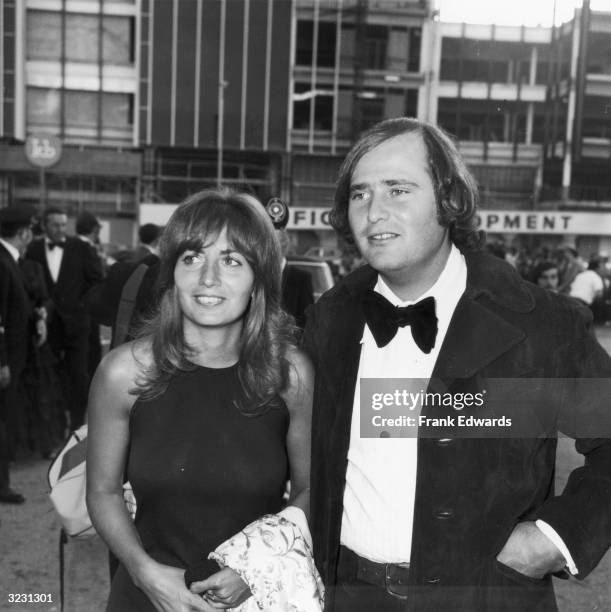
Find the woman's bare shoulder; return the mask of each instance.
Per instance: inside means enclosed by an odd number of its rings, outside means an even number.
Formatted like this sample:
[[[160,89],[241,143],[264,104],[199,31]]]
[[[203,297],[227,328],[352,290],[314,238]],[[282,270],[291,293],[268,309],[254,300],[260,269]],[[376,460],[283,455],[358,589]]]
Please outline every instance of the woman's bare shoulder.
[[[134,386],[136,382],[152,365],[151,339],[145,338],[125,343],[112,350],[102,359],[95,377],[108,384],[130,388]]]

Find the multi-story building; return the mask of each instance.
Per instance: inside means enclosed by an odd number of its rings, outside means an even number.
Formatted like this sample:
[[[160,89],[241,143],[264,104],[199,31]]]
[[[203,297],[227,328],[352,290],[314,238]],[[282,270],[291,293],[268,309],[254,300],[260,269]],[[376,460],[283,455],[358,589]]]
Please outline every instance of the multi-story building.
[[[299,232],[300,247],[336,244],[323,212],[330,206],[339,163],[361,130],[388,116],[409,115],[436,122],[455,135],[482,189],[482,209],[491,213],[483,226],[500,234],[533,230],[531,221],[520,227],[514,215],[504,227],[489,221],[510,211],[600,212],[610,206],[611,14],[577,11],[573,20],[556,28],[509,27],[440,23],[429,0],[0,0],[2,19],[0,133],[0,203],[62,203],[74,210],[91,209],[109,222],[107,241],[129,243],[141,203],[176,203],[195,190],[221,183],[251,188],[262,200],[277,194],[289,201],[296,213],[292,223]],[[42,171],[25,158],[23,140],[37,133],[53,134],[63,142],[63,155],[55,165]],[[576,240],[566,223],[545,240]],[[606,238],[581,238],[584,249],[608,248]]]

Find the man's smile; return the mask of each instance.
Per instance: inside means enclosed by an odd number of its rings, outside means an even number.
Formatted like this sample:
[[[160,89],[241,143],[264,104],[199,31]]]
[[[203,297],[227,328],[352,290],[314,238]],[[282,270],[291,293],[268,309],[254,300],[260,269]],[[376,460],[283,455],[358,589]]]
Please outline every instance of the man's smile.
[[[383,232],[381,233],[370,234],[367,238],[369,242],[378,243],[382,243],[386,241],[391,240],[398,237],[400,235],[392,232]]]

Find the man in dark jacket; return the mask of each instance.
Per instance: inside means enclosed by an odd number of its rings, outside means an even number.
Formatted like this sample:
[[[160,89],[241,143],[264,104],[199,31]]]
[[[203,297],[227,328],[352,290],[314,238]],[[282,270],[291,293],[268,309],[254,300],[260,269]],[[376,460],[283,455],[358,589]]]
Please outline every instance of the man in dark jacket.
[[[575,303],[524,282],[509,265],[478,250],[479,234],[475,231],[476,185],[450,138],[434,126],[406,118],[383,121],[364,135],[349,153],[341,169],[332,216],[333,227],[357,247],[369,265],[356,271],[323,296],[311,310],[303,340],[316,368],[313,420],[311,487],[311,520],[315,559],[327,586],[326,609],[337,611],[427,611],[500,612],[557,610],[550,575],[561,572],[583,578],[594,568],[611,543],[611,431],[608,384],[611,373],[611,359],[592,336],[590,315]],[[577,438],[576,449],[586,457],[585,465],[572,473],[564,492],[556,497],[553,488],[557,431]]]
[[[9,475],[9,462],[13,453],[20,407],[19,402],[18,387],[21,374],[25,366],[28,346],[27,339],[32,310],[18,263],[19,258],[32,238],[32,211],[12,207],[0,210],[0,312],[3,360],[1,364],[3,372],[0,382],[0,502],[4,503],[19,504],[25,501],[22,495],[10,488]]]
[[[70,428],[75,429],[83,423],[87,400],[89,379],[88,368],[88,342],[91,318],[84,298],[90,288],[102,280],[103,274],[101,263],[96,251],[91,245],[75,237],[67,237],[67,213],[60,208],[50,207],[45,210],[43,217],[44,238],[32,241],[25,256],[42,264],[52,307],[49,317],[48,342],[62,369],[62,388],[65,394],[70,416]]]

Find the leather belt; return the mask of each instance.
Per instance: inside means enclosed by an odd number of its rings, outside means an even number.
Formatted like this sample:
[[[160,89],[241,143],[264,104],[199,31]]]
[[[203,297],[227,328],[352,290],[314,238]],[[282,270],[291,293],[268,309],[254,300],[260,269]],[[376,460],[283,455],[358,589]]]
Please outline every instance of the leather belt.
[[[409,580],[410,563],[379,563],[360,556],[346,547],[340,545],[340,562],[355,568],[356,579],[379,587],[386,590],[390,594],[396,597],[403,599],[407,597],[407,593]]]

